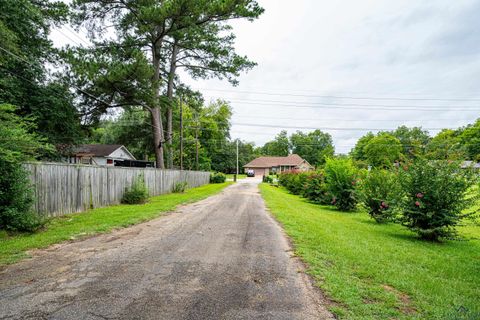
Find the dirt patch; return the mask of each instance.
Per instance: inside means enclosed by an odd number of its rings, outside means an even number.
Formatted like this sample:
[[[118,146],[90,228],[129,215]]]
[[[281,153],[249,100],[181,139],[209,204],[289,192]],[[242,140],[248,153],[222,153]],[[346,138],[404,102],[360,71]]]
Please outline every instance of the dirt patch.
[[[401,306],[397,306],[397,309],[404,314],[413,314],[417,312],[417,311],[412,305],[411,298],[406,294],[389,285],[382,285],[383,288],[387,291],[392,293],[400,300],[401,304]]]

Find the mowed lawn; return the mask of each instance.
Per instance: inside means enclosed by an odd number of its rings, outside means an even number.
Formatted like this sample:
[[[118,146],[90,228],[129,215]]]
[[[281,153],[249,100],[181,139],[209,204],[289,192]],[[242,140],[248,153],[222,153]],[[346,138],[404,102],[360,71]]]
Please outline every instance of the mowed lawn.
[[[316,283],[331,300],[330,310],[342,319],[480,319],[480,227],[472,225],[459,228],[461,235],[469,241],[448,241],[441,243],[432,243],[419,240],[413,234],[403,227],[395,224],[377,224],[364,212],[346,213],[338,211],[331,207],[315,205],[282,189],[261,183],[260,189],[269,209],[283,226],[287,234],[292,238],[296,252],[309,266],[308,272],[316,279]]]
[[[0,233],[0,266],[18,261],[20,259],[28,256],[26,251],[32,249],[48,247],[50,245],[68,240],[73,240],[95,234],[108,232],[117,228],[121,228],[146,221],[159,216],[163,213],[174,210],[179,205],[197,201],[206,198],[219,192],[232,183],[227,183],[220,184],[211,184],[191,189],[187,189],[185,193],[177,193],[162,195],[150,198],[148,203],[140,205],[117,205],[95,209],[86,212],[66,215],[61,217],[51,219],[44,229],[38,232],[31,234],[26,234],[8,235],[6,232]]]

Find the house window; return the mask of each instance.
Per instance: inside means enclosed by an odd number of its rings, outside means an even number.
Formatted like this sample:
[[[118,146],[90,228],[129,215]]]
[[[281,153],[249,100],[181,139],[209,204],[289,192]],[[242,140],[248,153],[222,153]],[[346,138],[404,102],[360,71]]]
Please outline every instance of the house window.
[[[107,164],[113,164],[113,159],[107,159]]]

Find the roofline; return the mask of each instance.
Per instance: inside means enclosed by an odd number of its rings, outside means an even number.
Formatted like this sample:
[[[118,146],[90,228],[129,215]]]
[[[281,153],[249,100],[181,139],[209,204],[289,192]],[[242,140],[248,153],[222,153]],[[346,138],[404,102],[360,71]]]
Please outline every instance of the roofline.
[[[304,161],[304,163],[308,164],[310,167],[315,167],[313,166],[306,160],[302,158]]]
[[[127,153],[134,159],[132,160],[137,160],[129,150],[123,145],[122,145],[116,149],[107,156],[112,156],[110,155],[119,149],[123,148],[126,152]]]

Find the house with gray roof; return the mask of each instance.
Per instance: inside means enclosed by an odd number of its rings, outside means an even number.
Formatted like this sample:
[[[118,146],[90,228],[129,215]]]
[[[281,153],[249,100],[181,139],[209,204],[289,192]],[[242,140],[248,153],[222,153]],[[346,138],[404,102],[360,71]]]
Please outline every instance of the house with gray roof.
[[[116,165],[116,162],[122,162],[136,160],[135,158],[128,150],[125,146],[116,144],[109,145],[105,144],[83,144],[75,147],[72,152],[68,160],[69,163],[88,164],[93,165],[108,166],[112,166]]]
[[[287,171],[307,171],[312,170],[315,168],[297,154],[291,154],[285,157],[260,157],[253,160],[247,164],[243,166],[245,170],[252,170],[255,172],[255,176],[262,176],[267,175],[270,173],[279,173]]]

